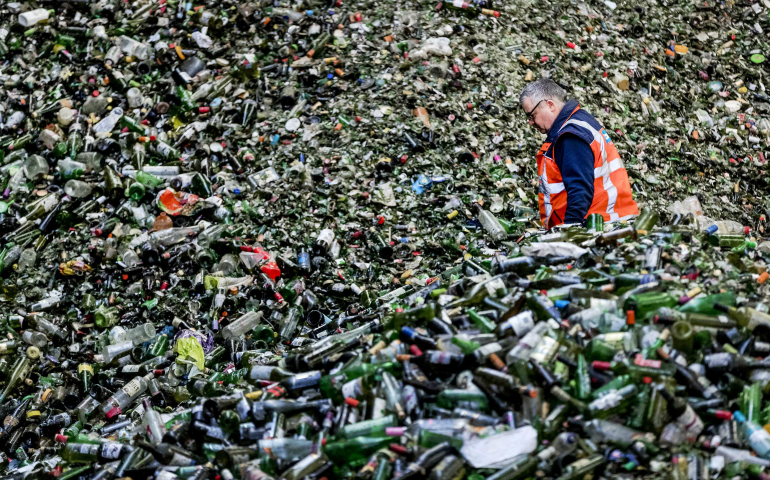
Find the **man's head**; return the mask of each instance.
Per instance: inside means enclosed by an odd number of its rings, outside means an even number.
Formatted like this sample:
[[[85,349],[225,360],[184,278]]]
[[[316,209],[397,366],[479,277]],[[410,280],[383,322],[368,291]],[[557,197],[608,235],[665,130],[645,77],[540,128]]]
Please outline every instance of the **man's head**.
[[[521,93],[519,98],[520,104],[527,116],[528,123],[534,126],[542,133],[548,133],[566,101],[567,93],[563,88],[550,79],[540,79],[527,85]]]

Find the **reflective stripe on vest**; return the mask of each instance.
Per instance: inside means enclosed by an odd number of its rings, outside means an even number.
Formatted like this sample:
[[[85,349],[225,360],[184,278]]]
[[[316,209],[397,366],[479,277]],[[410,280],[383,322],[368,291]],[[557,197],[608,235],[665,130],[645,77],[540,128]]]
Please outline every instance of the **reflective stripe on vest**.
[[[553,213],[553,208],[551,199],[551,195],[555,195],[565,191],[565,186],[563,182],[549,182],[548,175],[546,170],[547,160],[542,160],[542,167],[539,172],[539,193],[542,197],[542,203],[544,206],[544,212],[540,212],[545,215],[546,220],[543,225],[548,224]],[[546,145],[544,147],[538,155],[538,157],[542,157],[548,160],[553,161],[553,160],[545,156],[545,152],[549,149],[550,144]],[[560,217],[559,221],[563,221]]]
[[[607,161],[607,154],[604,139],[601,133],[594,128],[587,122],[573,119],[569,119],[562,127],[571,124],[584,128],[590,132],[600,147],[602,161],[602,165],[594,168],[594,178],[602,178],[604,190],[608,193],[608,203],[606,211],[610,216],[610,221],[617,221],[620,217],[614,210],[617,199],[617,190],[610,177],[611,172],[624,167],[620,158],[614,159],[612,161],[613,166],[610,166]]]

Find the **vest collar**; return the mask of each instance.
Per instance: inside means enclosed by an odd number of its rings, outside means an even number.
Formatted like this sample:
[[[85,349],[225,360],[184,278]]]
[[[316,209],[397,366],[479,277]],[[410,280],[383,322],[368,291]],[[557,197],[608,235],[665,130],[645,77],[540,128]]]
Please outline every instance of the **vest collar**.
[[[576,100],[569,100],[563,107],[554,122],[547,136],[546,143],[553,143],[559,135],[559,133],[564,124],[580,106]]]

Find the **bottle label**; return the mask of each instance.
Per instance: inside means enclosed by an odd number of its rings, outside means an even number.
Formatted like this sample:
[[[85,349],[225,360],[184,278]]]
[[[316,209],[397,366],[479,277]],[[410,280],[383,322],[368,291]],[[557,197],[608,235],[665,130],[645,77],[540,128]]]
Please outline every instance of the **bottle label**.
[[[4,420],[4,426],[7,427],[14,428],[19,425],[20,421],[19,419],[11,415],[8,415]]]
[[[729,353],[719,353],[708,356],[708,364],[709,368],[729,367],[730,361],[731,357]]]
[[[577,471],[577,470],[587,466],[590,465],[591,461],[592,461],[592,457],[587,457],[572,463],[570,466],[573,472]]]
[[[692,407],[688,405],[684,413],[677,418],[677,424],[685,430],[687,435],[688,441],[695,441],[700,433],[704,429],[704,425],[702,421],[692,408]]]
[[[410,385],[406,385],[403,390],[403,395],[405,403],[405,412],[410,413],[416,409],[418,405],[418,401],[416,391],[414,387]]]
[[[623,398],[621,395],[615,392],[612,392],[596,400],[590,404],[590,409],[595,411],[598,410],[607,410],[616,406],[619,405]]]
[[[203,12],[200,18],[200,24],[208,26],[210,22],[215,16],[212,12]]]
[[[499,352],[502,348],[499,342],[492,342],[481,347],[476,350],[481,356],[485,358],[494,353]]]
[[[360,378],[349,381],[344,384],[341,390],[344,398],[357,398],[363,394],[363,390],[362,383]]]
[[[428,358],[429,363],[439,365],[448,365],[451,361],[451,356],[445,352],[439,351],[431,351]]]
[[[323,229],[319,234],[317,238],[317,243],[323,245],[330,245],[334,239],[335,235],[333,230],[329,229]]]
[[[759,428],[749,436],[749,442],[752,446],[756,445],[760,445],[767,442],[770,442],[770,434],[763,428]]]
[[[104,459],[115,460],[119,459],[122,448],[122,444],[110,443],[102,443],[101,455]]]
[[[295,375],[288,380],[291,381],[291,389],[298,390],[309,388],[313,386],[318,383],[319,375],[317,371],[311,371]]]
[[[194,460],[190,458],[180,454],[174,453],[168,465],[175,466],[190,466],[195,464]]]
[[[244,396],[237,404],[236,407],[236,411],[241,419],[247,418],[251,410],[251,408],[248,402]]]
[[[523,312],[512,317],[506,321],[506,326],[512,329],[515,335],[520,338],[534,328],[535,323],[534,322],[533,314],[530,310],[526,312]]]
[[[163,156],[166,157],[170,156],[172,152],[172,148],[167,144],[160,142],[156,144],[156,148],[158,153]]]
[[[624,349],[626,334],[625,332],[611,332],[604,335],[604,341],[612,347],[616,349]]]
[[[550,337],[543,337],[540,342],[533,351],[531,355],[531,358],[540,363],[546,363],[550,359],[556,348],[558,348],[559,344],[556,340]]]
[[[78,367],[78,374],[82,373],[83,372],[88,372],[92,375],[94,374],[93,369],[91,365],[87,364],[80,364]]]
[[[123,392],[130,397],[132,397],[137,394],[141,391],[141,376],[131,381],[122,387]]]
[[[637,354],[634,361],[635,364],[642,367],[646,367],[658,369],[662,367],[662,361],[658,360],[645,359],[641,354]]]
[[[122,371],[125,373],[136,373],[140,371],[141,365],[127,365],[123,367]]]
[[[266,366],[258,366],[260,365],[251,367],[250,376],[251,380],[268,380],[272,371],[273,371],[274,367]]]

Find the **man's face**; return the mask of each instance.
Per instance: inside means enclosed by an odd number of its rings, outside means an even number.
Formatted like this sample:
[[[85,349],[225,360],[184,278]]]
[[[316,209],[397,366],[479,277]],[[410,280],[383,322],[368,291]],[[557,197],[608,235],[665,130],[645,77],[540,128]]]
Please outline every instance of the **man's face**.
[[[525,97],[522,106],[526,114],[528,114],[527,120],[529,124],[535,127],[539,132],[544,134],[548,133],[561,110],[562,105],[552,100],[546,100],[535,102],[529,97]]]

